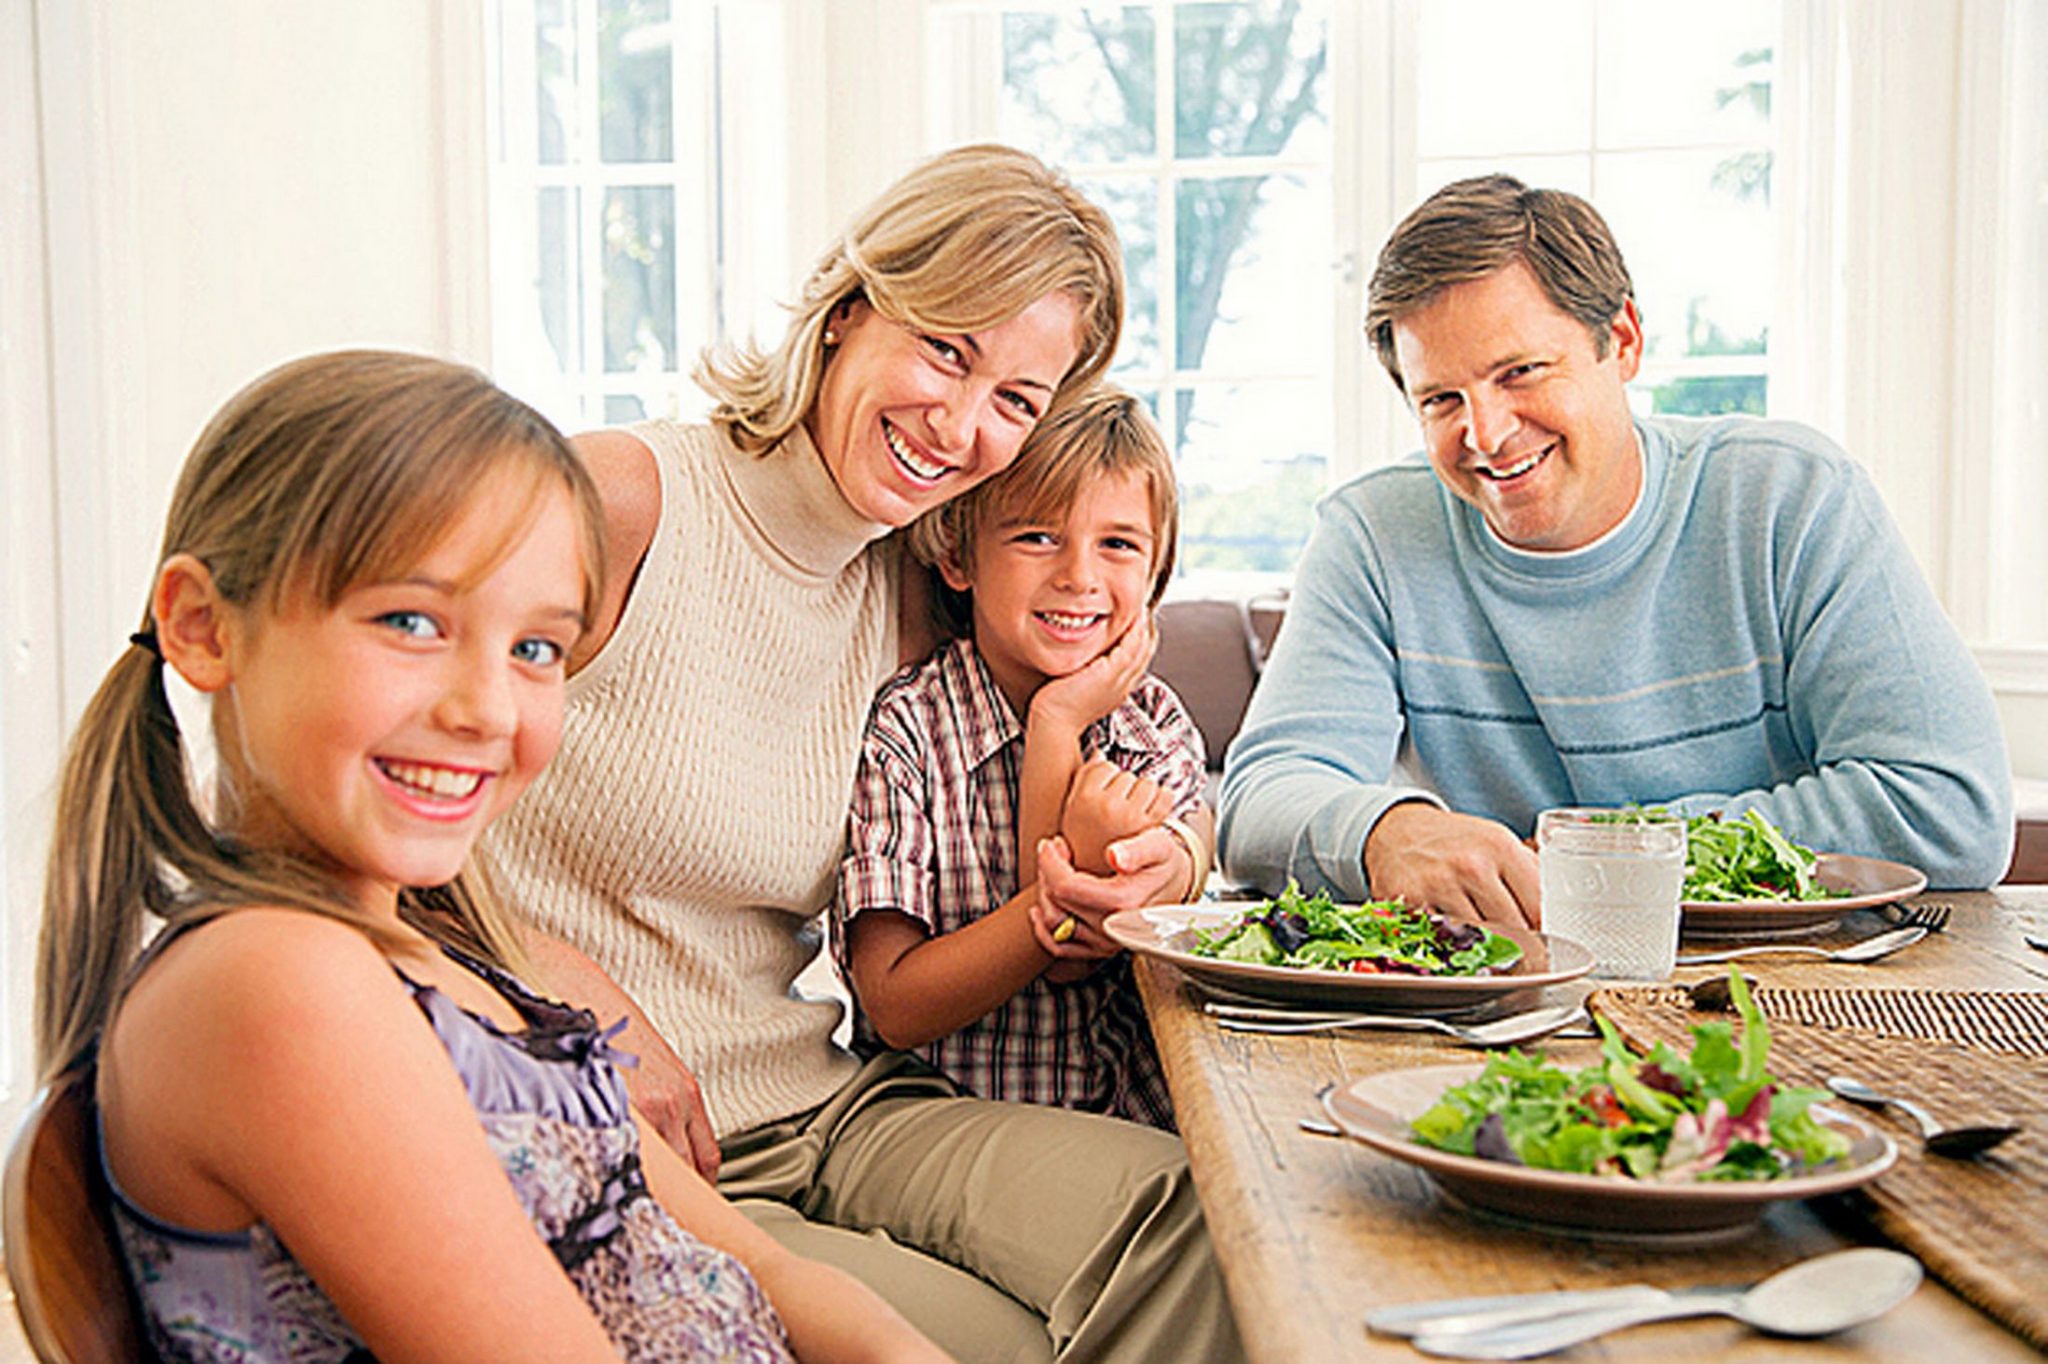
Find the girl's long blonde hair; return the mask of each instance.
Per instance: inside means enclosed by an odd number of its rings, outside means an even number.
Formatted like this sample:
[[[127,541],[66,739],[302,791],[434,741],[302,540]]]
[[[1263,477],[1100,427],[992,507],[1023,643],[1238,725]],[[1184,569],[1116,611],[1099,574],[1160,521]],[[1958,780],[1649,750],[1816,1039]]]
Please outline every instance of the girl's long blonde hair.
[[[420,355],[351,350],[302,358],[264,374],[228,401],[196,440],[173,494],[158,563],[188,553],[205,564],[227,603],[261,613],[299,600],[330,608],[354,585],[400,576],[461,512],[477,487],[501,471],[523,471],[529,479],[526,505],[506,508],[506,546],[524,531],[545,492],[566,486],[582,519],[585,616],[592,617],[602,583],[602,517],[594,485],[561,435],[545,418],[473,370]],[[46,1082],[85,1059],[117,1003],[141,944],[147,913],[174,930],[240,905],[285,906],[342,919],[381,939],[387,935],[355,908],[323,867],[288,852],[240,846],[205,820],[192,796],[186,754],[145,606],[142,640],[116,660],[89,704],[69,747],[60,783],[37,963],[36,1048]],[[407,921],[438,939],[507,966],[522,961],[516,932],[472,872],[444,887],[408,889],[400,899]]]
[[[1075,299],[1080,317],[1079,353],[1051,401],[1052,408],[1094,380],[1110,363],[1121,333],[1125,290],[1120,244],[1110,217],[1036,157],[1007,146],[977,143],[944,152],[919,164],[886,189],[824,254],[805,284],[787,332],[775,348],[728,347],[705,352],[695,379],[718,401],[710,418],[742,449],[758,452],[772,447],[806,417],[815,398],[823,366],[825,326],[840,305],[862,298],[891,321],[934,333],[976,332],[1012,319],[1043,297],[1063,291]]]

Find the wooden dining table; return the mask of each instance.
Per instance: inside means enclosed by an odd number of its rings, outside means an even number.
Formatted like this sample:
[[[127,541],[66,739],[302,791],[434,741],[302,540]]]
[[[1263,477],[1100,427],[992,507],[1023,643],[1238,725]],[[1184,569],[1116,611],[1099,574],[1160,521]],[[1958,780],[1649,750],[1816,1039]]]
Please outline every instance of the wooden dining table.
[[[1323,1117],[1317,1091],[1384,1071],[1481,1058],[1482,1054],[1431,1034],[1360,1031],[1295,1036],[1227,1032],[1204,1012],[1204,991],[1170,962],[1144,956],[1135,971],[1163,1060],[1208,1226],[1247,1353],[1258,1364],[1425,1358],[1403,1340],[1368,1334],[1363,1319],[1373,1308],[1428,1299],[1646,1283],[1663,1287],[1750,1283],[1811,1254],[1882,1241],[1852,1216],[1799,1201],[1773,1203],[1752,1231],[1709,1244],[1570,1234],[1478,1215],[1448,1201],[1421,1170],[1352,1139],[1305,1131],[1301,1119]],[[1817,1342],[1768,1338],[1724,1317],[1638,1326],[1577,1348],[1568,1358],[1613,1360],[1734,1359],[1981,1361],[2039,1358],[2036,1349],[1930,1277],[1903,1304],[1878,1320]],[[2048,935],[2048,887],[2001,887],[1985,892],[1928,894],[1920,899],[1954,906],[1945,930],[1882,962],[1858,965],[1780,954],[1744,962],[1750,980],[1783,989],[1876,988],[2048,992],[2048,953],[2029,947],[2023,934]],[[1889,926],[1878,910],[1857,910],[1816,943],[1843,944]],[[1560,1064],[1587,1064],[1598,1052],[1590,1040],[1543,1043]],[[1549,1000],[1583,997],[1592,986],[1578,982],[1546,991]],[[1723,967],[1679,968],[1676,984],[1726,972]],[[1910,1130],[1870,1114],[1906,1148]],[[2048,1285],[2048,1262],[2023,1271]],[[1688,940],[1681,952],[1710,946]]]

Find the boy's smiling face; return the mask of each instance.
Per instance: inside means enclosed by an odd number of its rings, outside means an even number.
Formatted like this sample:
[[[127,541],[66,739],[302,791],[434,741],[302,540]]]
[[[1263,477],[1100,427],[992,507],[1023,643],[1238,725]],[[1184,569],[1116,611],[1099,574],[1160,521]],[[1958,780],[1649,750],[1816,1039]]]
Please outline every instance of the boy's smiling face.
[[[1116,644],[1147,607],[1160,554],[1149,487],[1144,476],[1134,470],[1089,483],[1066,511],[1043,521],[1026,521],[1006,512],[984,522],[966,564],[946,563],[940,569],[949,587],[971,592],[976,647],[1020,719],[1027,716],[1031,698],[1045,681],[1075,672]]]

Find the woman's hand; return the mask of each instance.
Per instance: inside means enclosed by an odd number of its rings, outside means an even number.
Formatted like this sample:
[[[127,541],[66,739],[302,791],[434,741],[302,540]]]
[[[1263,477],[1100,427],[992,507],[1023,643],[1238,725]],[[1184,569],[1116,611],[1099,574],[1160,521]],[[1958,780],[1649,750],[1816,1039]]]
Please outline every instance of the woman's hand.
[[[1108,856],[1109,845],[1157,826],[1173,813],[1173,797],[1155,781],[1124,770],[1099,757],[1086,762],[1074,776],[1063,810],[1060,829],[1076,868],[1103,876],[1115,873]]]
[[[1157,647],[1157,630],[1148,610],[1108,649],[1072,674],[1045,682],[1031,700],[1031,720],[1052,725],[1075,736],[1125,701],[1148,669]]]
[[[1110,844],[1106,855],[1114,873],[1100,876],[1077,869],[1063,838],[1042,840],[1038,848],[1039,895],[1032,916],[1034,934],[1048,953],[1063,960],[1095,960],[1113,955],[1121,949],[1103,932],[1102,923],[1111,913],[1172,901],[1193,875],[1189,855],[1178,839],[1157,826]],[[1062,924],[1071,918],[1073,926],[1063,929]]]
[[[639,1058],[637,1065],[621,1068],[633,1104],[663,1138],[708,1180],[716,1178],[722,1155],[696,1080],[631,997],[590,957],[558,938],[528,926],[524,933],[524,945],[545,991],[559,999],[591,1010],[602,1022],[625,1016],[630,1024],[613,1045]]]

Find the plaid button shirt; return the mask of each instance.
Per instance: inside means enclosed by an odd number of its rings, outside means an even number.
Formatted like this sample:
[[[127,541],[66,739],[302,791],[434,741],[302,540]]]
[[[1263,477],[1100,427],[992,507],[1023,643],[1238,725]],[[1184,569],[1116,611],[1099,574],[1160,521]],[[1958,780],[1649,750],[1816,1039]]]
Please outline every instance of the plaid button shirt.
[[[851,805],[848,845],[832,910],[833,946],[843,973],[847,969],[846,926],[863,909],[892,909],[925,923],[935,936],[953,931],[1002,905],[1017,892],[1017,800],[1024,743],[1022,726],[971,642],[961,639],[898,675],[879,691],[870,714]],[[917,1052],[978,1096],[1102,1112],[1172,1129],[1172,1114],[1164,1079],[1126,956],[1117,957],[1083,980],[1057,986],[1040,977],[989,1015]],[[1185,817],[1201,805],[1206,762],[1199,732],[1170,687],[1147,675],[1128,700],[1083,733],[1082,750],[1157,782],[1174,797],[1176,815]],[[866,1055],[884,1049],[855,1002],[855,1047]]]

